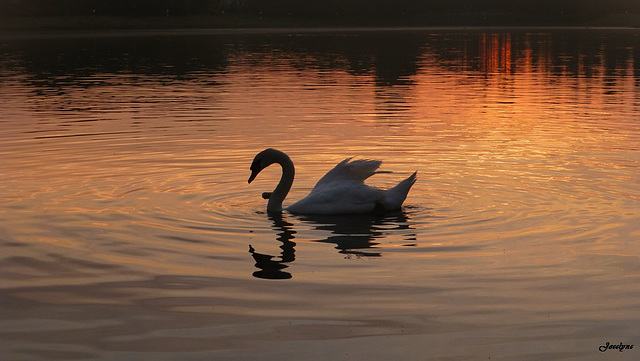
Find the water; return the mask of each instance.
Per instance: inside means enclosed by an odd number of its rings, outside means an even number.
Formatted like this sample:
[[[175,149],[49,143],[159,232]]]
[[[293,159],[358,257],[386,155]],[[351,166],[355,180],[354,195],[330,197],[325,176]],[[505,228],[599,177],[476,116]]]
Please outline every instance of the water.
[[[331,30],[12,34],[0,39],[0,125],[3,129],[0,220],[0,349],[7,360],[541,360],[638,359],[640,350],[640,181],[640,31],[607,29],[469,29]],[[298,172],[288,203],[303,197],[326,171],[349,155],[384,160],[383,169],[395,172],[373,176],[368,183],[387,188],[417,169],[420,176],[400,213],[381,216],[318,217],[268,214],[260,193],[273,190],[279,176],[277,167],[269,168],[248,186],[249,164],[256,153],[271,146],[290,154]],[[636,345],[634,349],[598,351],[607,343]]]

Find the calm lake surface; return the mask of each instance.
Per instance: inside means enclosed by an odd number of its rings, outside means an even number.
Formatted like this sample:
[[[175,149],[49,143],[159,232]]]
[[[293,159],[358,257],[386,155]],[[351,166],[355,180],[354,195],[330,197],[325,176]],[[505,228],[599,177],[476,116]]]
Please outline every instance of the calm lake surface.
[[[5,360],[638,360],[640,355],[640,30],[589,29],[468,29],[197,31],[115,33],[25,33],[0,36],[0,158],[0,349]],[[279,166],[268,168],[251,184],[247,184],[252,156],[268,146],[288,152],[296,166],[296,180],[285,204],[301,199],[324,173],[346,157],[381,159],[392,173],[372,176],[367,183],[387,188],[417,169],[419,178],[399,214],[326,217],[267,214],[262,192],[272,191],[280,176]],[[599,351],[606,343],[634,345],[634,349]]]

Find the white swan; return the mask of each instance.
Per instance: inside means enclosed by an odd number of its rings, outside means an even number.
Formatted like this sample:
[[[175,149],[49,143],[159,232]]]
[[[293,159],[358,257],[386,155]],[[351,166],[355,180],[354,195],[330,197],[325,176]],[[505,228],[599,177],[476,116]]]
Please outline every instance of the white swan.
[[[352,160],[348,158],[338,164],[320,179],[308,195],[304,198],[286,208],[289,212],[299,214],[356,214],[396,210],[400,209],[411,187],[416,182],[416,172],[392,188],[385,190],[365,185],[364,180],[377,173],[391,173],[383,171],[377,171],[382,162],[378,160]],[[289,156],[278,150],[270,148],[262,151],[256,155],[250,167],[251,173],[247,183],[251,183],[260,172],[271,164],[278,163],[282,168],[282,176],[273,193],[264,193],[262,198],[268,198],[267,212],[279,212],[283,210],[282,203],[290,190],[294,179],[295,171],[294,165]]]

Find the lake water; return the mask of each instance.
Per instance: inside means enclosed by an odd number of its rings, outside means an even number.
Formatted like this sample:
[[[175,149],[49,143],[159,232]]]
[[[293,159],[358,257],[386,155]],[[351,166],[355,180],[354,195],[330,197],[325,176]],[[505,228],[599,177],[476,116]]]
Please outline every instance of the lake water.
[[[0,186],[0,349],[5,360],[638,360],[640,349],[640,31],[619,29],[332,29],[6,34],[0,36],[0,126],[2,130]],[[252,156],[268,146],[287,152],[296,164],[296,179],[286,204],[302,198],[325,172],[347,156],[380,159],[391,173],[372,176],[367,183],[386,188],[418,169],[418,179],[399,214],[325,217],[268,214],[261,193],[271,191],[281,175],[277,166],[266,169],[252,184],[247,184]],[[598,349],[607,345],[635,345],[627,350]]]

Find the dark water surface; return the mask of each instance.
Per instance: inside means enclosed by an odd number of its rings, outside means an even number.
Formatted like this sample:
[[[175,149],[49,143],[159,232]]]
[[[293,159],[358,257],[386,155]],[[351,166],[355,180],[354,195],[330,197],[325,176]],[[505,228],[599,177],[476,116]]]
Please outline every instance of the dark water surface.
[[[634,29],[531,29],[292,30],[107,33],[25,33],[0,36],[0,125],[2,132],[0,186],[0,360],[637,360],[640,356],[640,33]],[[380,159],[391,173],[373,176],[368,183],[387,188],[417,169],[420,175],[401,212],[387,215],[328,217],[269,215],[260,193],[274,189],[280,169],[269,168],[248,186],[249,166],[254,154],[268,146],[287,151],[296,165],[296,180],[287,203],[302,198],[332,165],[349,156]],[[598,350],[605,343],[636,345],[631,350]]]

